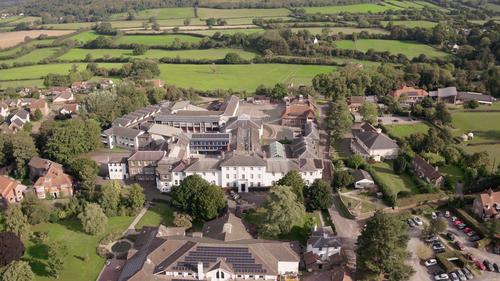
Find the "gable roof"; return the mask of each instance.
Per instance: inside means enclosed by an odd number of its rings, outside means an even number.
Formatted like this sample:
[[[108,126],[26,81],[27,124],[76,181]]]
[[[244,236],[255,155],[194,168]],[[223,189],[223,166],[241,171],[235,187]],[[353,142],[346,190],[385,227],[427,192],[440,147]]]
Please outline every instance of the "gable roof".
[[[144,133],[143,131],[131,128],[116,126],[114,126],[102,132],[105,134],[109,136],[115,135],[121,137],[130,138],[128,139],[133,139]]]
[[[0,193],[1,197],[6,198],[9,194],[13,193],[15,189],[20,183],[6,176],[2,175],[0,175]]]
[[[233,153],[227,157],[221,162],[220,166],[255,166],[261,166],[265,167],[266,165],[266,161],[260,157],[252,155],[244,154],[235,154]]]
[[[137,151],[127,160],[132,161],[158,161],[164,158],[166,154],[166,151]]]
[[[488,192],[479,194],[479,198],[480,202],[486,215],[490,216],[499,213],[500,205],[500,191],[494,192],[490,189],[489,188]],[[488,208],[485,207],[488,206]]]
[[[429,93],[428,92],[422,89],[418,89],[413,87],[403,86],[403,87],[399,89],[394,91],[391,95],[396,99],[398,99],[402,96],[424,97],[429,95]]]
[[[355,181],[355,182],[366,179],[372,181],[373,181],[373,179],[371,175],[366,171],[361,169],[357,169],[352,171],[351,174],[353,177]]]
[[[360,130],[353,130],[353,135],[362,142],[370,149],[395,149],[399,148],[396,142],[383,133],[378,131],[371,125],[365,122],[362,126]]]
[[[211,221],[206,222],[203,226],[203,236],[206,237],[223,241],[234,241],[239,240],[252,239],[251,235],[247,232],[245,227],[241,219],[237,217],[233,214],[228,212],[221,217]]]
[[[29,117],[29,113],[25,110],[23,109],[21,109],[19,110],[13,115],[18,117],[25,120]]]
[[[418,167],[423,173],[425,177],[430,179],[431,180],[435,180],[441,177],[442,175],[431,165],[418,155],[416,155],[413,160],[413,164],[418,166]]]
[[[444,98],[449,97],[456,96],[458,95],[456,87],[449,87],[445,88],[439,88],[437,91],[433,91],[428,94],[432,97]]]
[[[29,107],[31,108],[29,109],[35,109],[33,110],[39,109],[43,109],[47,107],[48,106],[47,102],[43,99],[39,99],[32,101]]]

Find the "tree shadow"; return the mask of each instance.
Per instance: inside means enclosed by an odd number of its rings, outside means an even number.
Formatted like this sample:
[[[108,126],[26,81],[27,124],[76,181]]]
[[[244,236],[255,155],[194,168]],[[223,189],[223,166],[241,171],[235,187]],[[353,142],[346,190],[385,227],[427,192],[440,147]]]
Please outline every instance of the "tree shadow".
[[[47,245],[43,244],[36,244],[27,248],[27,254],[34,258],[35,259],[48,259],[48,252],[49,248]]]
[[[58,224],[65,227],[67,229],[75,232],[79,232],[84,233],[82,230],[82,228],[80,222],[77,220],[73,219],[71,220],[60,220],[56,222]]]
[[[34,274],[38,276],[48,277],[49,275],[49,274],[46,269],[46,264],[40,260],[32,258],[28,259],[25,259],[26,262],[28,262]]]

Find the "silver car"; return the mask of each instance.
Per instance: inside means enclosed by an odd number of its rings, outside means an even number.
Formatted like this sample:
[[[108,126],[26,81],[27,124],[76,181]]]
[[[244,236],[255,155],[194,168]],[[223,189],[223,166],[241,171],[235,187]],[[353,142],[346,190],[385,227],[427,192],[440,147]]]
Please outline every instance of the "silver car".
[[[454,272],[450,273],[452,274],[449,274],[450,279],[453,281],[459,281],[458,275]]]
[[[467,277],[465,275],[461,270],[457,270],[456,272],[460,280],[461,281],[467,281]]]

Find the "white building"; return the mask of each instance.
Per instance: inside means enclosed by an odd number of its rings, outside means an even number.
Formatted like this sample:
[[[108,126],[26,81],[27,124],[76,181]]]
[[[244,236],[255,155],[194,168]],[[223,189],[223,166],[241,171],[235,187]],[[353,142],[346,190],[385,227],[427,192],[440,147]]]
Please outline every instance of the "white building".
[[[108,129],[104,131],[101,135],[101,140],[109,149],[113,149],[115,147],[120,147],[128,149],[133,149],[138,150],[140,146],[139,136],[143,135],[144,131],[139,130],[125,127],[114,126],[114,127]]]
[[[108,164],[108,171],[109,179],[114,180],[120,180],[127,179],[128,177],[127,164],[127,160],[124,156],[120,158],[115,158],[109,159]]]
[[[367,171],[360,169],[351,172],[352,177],[353,175],[354,181],[354,187],[357,189],[361,189],[373,187],[375,185],[374,181],[372,177]]]
[[[310,237],[307,242],[307,247],[306,252],[311,252],[319,256],[319,262],[328,261],[330,257],[336,254],[339,254],[341,250],[341,243],[339,239],[333,235],[333,230],[329,227],[322,227],[318,229],[316,225],[312,232]]]
[[[395,159],[399,154],[399,147],[396,142],[383,133],[380,128],[376,128],[371,125],[365,122],[359,129],[353,129],[353,138],[351,141],[351,150],[355,153],[359,154],[368,159],[370,158],[376,161],[381,161],[384,159]]]

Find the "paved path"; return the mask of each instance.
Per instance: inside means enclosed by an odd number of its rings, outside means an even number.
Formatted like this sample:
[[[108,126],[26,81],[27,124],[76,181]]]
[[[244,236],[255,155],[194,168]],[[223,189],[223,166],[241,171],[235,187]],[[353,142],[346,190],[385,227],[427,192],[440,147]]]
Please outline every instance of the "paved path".
[[[345,253],[348,260],[348,266],[353,269],[355,269],[356,263],[356,256],[355,252],[357,239],[360,233],[359,225],[358,225],[357,221],[348,219],[341,216],[339,212],[333,204],[328,210],[330,216],[335,226],[336,231],[338,236],[342,242],[343,249]]]
[[[146,206],[142,208],[140,212],[138,214],[134,219],[127,229],[124,232],[124,236],[127,232],[131,231],[135,231],[135,227],[136,225],[142,218],[146,213],[149,207],[149,203],[146,203]]]

